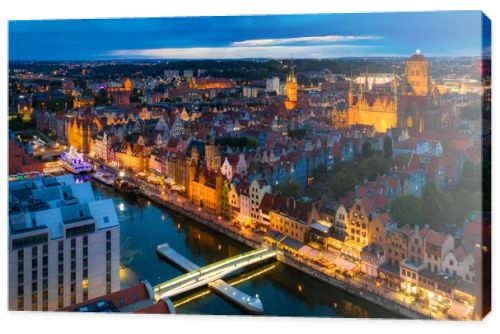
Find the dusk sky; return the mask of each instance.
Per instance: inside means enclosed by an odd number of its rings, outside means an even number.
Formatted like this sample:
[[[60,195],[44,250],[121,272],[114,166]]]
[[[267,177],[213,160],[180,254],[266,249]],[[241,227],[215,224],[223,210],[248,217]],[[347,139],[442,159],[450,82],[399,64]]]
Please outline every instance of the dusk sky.
[[[428,56],[479,56],[481,48],[481,11],[457,11],[447,12],[294,15],[173,18],[19,21],[9,21],[9,60],[82,60],[182,58],[190,59],[205,58],[326,58],[361,56],[406,56],[413,53],[418,48]],[[483,36],[489,48],[489,36]]]

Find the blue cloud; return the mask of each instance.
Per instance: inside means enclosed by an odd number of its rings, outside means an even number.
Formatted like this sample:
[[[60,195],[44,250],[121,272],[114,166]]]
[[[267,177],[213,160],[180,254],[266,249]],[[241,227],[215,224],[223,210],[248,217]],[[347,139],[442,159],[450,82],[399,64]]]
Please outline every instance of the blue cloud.
[[[479,53],[482,41],[481,28],[481,11],[456,11],[450,12],[386,13],[243,16],[217,17],[203,17],[72,20],[9,21],[9,59],[14,60],[70,60],[107,59],[122,57],[152,58],[156,53],[160,59],[175,54],[185,54],[199,59],[203,53],[208,57],[222,54],[249,57],[286,56],[285,54],[295,48],[294,57],[325,57],[407,55],[420,47],[426,54],[443,55],[463,55]]]

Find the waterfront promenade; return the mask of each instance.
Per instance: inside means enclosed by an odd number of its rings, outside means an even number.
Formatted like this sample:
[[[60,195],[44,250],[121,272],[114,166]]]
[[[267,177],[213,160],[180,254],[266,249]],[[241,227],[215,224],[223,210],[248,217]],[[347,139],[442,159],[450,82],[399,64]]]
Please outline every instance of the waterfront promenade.
[[[349,277],[341,274],[329,267],[324,267],[285,251],[282,256],[277,256],[278,260],[329,284],[345,290],[380,306],[409,318],[419,319],[426,318],[445,319],[446,315],[439,311],[431,312],[415,302],[414,297],[410,297],[401,292],[397,292],[381,286],[359,274],[357,276]],[[263,235],[246,230],[237,229],[231,222],[219,217],[215,217],[178,194],[173,192],[161,192],[140,181],[141,192],[149,199],[174,211],[182,214],[217,231],[254,248],[261,247],[263,240]]]
[[[334,264],[326,265],[317,263],[299,255],[284,251],[281,256],[277,257],[278,261],[282,262],[328,284],[342,289],[388,310],[410,318],[424,318],[447,319],[446,314],[439,311],[430,312],[429,309],[417,303],[414,298],[403,293],[395,291],[379,285],[361,274],[351,277],[342,274],[336,270]],[[262,234],[236,227],[229,221],[220,216],[216,217],[202,208],[195,205],[178,193],[135,179],[128,179],[140,187],[142,195],[152,201],[216,231],[253,248],[260,248],[265,241]]]

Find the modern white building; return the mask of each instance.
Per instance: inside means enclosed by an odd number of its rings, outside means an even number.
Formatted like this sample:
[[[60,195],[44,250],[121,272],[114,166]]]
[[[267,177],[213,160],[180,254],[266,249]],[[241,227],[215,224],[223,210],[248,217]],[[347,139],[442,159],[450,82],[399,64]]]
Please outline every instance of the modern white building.
[[[244,86],[242,91],[244,99],[245,98],[256,98],[261,90],[257,87],[248,86]]]
[[[272,77],[274,78],[270,78],[266,79],[266,92],[276,92],[278,95],[280,92],[280,81],[279,77]]]
[[[192,79],[194,75],[194,71],[190,69],[187,69],[183,71],[183,76],[188,80]]]
[[[119,272],[120,252],[119,222],[112,199],[96,200],[89,182],[76,183],[72,174],[54,177],[38,177],[30,179],[11,181],[9,187],[9,310],[55,310],[120,290]]]

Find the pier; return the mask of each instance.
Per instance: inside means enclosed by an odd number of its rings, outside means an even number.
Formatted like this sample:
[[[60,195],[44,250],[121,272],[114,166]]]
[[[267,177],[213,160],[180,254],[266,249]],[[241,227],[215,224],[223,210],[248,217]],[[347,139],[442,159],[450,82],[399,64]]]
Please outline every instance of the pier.
[[[265,248],[256,250],[224,260],[220,261],[208,266],[201,268],[177,252],[166,243],[158,246],[157,251],[162,257],[175,264],[187,273],[164,283],[154,286],[155,298],[161,298],[170,297],[206,284],[215,292],[235,305],[252,314],[263,314],[263,306],[258,296],[253,297],[230,285],[222,280],[221,277],[251,264],[257,263],[276,256],[276,251]]]

